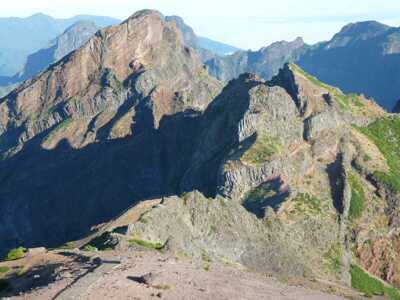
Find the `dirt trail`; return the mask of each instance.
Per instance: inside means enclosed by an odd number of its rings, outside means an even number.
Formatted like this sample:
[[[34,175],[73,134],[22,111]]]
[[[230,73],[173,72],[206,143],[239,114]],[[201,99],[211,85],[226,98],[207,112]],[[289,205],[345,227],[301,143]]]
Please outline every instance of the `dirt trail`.
[[[84,295],[90,286],[93,284],[108,272],[111,272],[114,267],[120,264],[120,261],[116,260],[102,260],[100,259],[98,267],[94,268],[83,276],[77,279],[72,283],[57,294],[53,299],[61,300],[82,299],[82,295]]]

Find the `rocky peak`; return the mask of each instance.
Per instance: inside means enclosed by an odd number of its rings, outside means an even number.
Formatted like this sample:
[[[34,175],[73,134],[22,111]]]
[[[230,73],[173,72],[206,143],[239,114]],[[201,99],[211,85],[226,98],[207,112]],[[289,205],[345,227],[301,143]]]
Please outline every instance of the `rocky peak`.
[[[140,20],[145,17],[152,17],[162,19],[165,17],[159,11],[151,9],[144,9],[136,12],[126,19],[123,23],[128,22],[131,20],[136,20],[136,21]]]
[[[266,47],[260,49],[260,52],[265,52],[272,51],[275,49],[278,51],[283,51],[288,52],[298,48],[304,47],[306,45],[302,37],[297,37],[295,40],[291,41],[283,41],[272,43],[270,46]]]
[[[98,31],[85,45],[69,55],[32,80],[26,82],[0,103],[0,136],[8,130],[18,130],[18,138],[14,137],[14,143],[20,144],[68,118],[94,117],[105,110],[114,110],[127,101],[132,101],[131,105],[136,104],[137,99],[145,99],[152,112],[155,127],[163,115],[183,110],[187,108],[204,109],[219,89],[219,83],[208,76],[195,52],[186,46],[181,33],[174,22],[167,22],[159,12],[145,9],[134,14],[121,24]]]
[[[345,94],[339,89],[324,83],[306,72],[296,64],[288,63],[279,71],[278,75],[273,78],[269,83],[271,85],[277,85],[283,87],[293,98],[302,116],[307,117],[318,114],[323,112],[332,111],[340,112],[340,114],[345,115],[356,124],[364,124],[368,118],[376,118],[385,114],[383,109],[373,101],[365,98],[363,95],[349,94]]]
[[[182,18],[178,16],[169,16],[165,17],[165,20],[169,22],[175,22],[177,27],[179,28],[183,35],[186,45],[193,48],[197,48],[198,46],[197,37],[194,32],[192,28],[186,24]]]
[[[329,49],[330,48],[343,47],[361,40],[366,40],[377,36],[387,31],[390,27],[375,21],[364,21],[366,22],[351,23],[343,27],[341,31],[334,36],[333,39],[325,46]]]
[[[176,192],[177,181],[182,174],[187,158],[194,150],[190,139],[197,129],[196,119],[221,90],[221,84],[208,75],[195,51],[185,44],[181,33],[175,22],[168,21],[158,12],[146,10],[134,14],[122,24],[97,31],[83,46],[65,57],[31,80],[25,82],[0,102],[0,170],[15,170],[16,174],[23,171],[20,163],[33,164],[28,176],[10,178],[10,188],[0,189],[1,206],[11,208],[17,202],[25,208],[20,213],[26,221],[29,215],[34,216],[25,223],[17,220],[9,222],[3,214],[8,208],[0,211],[0,237],[7,231],[20,232],[29,243],[46,240],[53,244],[86,232],[92,225],[101,223],[141,199],[155,197],[168,192]],[[44,214],[39,213],[49,197],[56,199]],[[28,196],[39,186],[43,186],[28,203]],[[4,248],[9,241],[0,238],[0,248]],[[73,174],[80,174],[82,180],[75,181]],[[28,236],[31,229],[35,231],[34,235]],[[55,229],[47,236],[49,228]],[[96,175],[84,174],[85,170]],[[6,175],[0,172],[0,178]]]

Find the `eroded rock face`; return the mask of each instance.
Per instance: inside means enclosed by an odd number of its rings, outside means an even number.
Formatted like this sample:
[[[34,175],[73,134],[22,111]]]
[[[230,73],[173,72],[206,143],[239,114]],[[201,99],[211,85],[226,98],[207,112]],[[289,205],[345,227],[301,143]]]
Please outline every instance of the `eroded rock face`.
[[[317,267],[318,257],[331,247],[331,242],[337,239],[335,230],[324,225],[322,219],[299,220],[291,225],[282,223],[278,218],[273,216],[266,220],[259,220],[254,215],[250,214],[239,204],[222,198],[208,199],[198,192],[187,194],[181,198],[176,197],[168,198],[164,202],[142,217],[140,221],[129,226],[128,234],[139,239],[165,245],[176,252],[209,260],[227,261],[240,263],[254,270],[275,274],[296,276],[313,275],[320,272],[330,272],[326,265]],[[310,245],[315,248],[310,252]],[[309,231],[310,234],[303,234]],[[175,222],[170,222],[171,218]]]
[[[0,248],[4,249],[23,243],[27,245],[45,244],[52,245],[84,235],[94,225],[108,220],[140,199],[156,197],[176,190],[168,185],[174,175],[178,177],[192,145],[181,145],[196,129],[194,120],[220,90],[220,83],[209,77],[196,53],[183,42],[182,34],[173,22],[166,21],[162,15],[153,11],[140,11],[121,24],[99,31],[82,47],[32,80],[26,82],[0,103],[0,150],[2,158],[0,176],[3,183],[0,189],[1,214],[0,229],[1,243]],[[173,172],[168,171],[168,166],[173,163],[176,167]],[[176,153],[171,150],[177,148]]]
[[[142,217],[147,220],[131,225],[128,234],[157,243],[167,243],[171,249],[199,256],[206,254],[216,259],[228,259],[262,271],[288,275],[299,274],[324,277],[350,284],[351,240],[349,223],[352,192],[349,179],[353,171],[352,162],[358,152],[353,148],[352,124],[372,121],[384,115],[383,111],[371,102],[359,108],[355,99],[350,99],[338,90],[313,80],[295,65],[287,65],[271,82],[265,82],[253,74],[245,74],[230,82],[223,91],[209,106],[199,121],[200,127],[196,150],[181,183],[181,190],[189,193],[177,198],[169,199]],[[215,199],[206,199],[199,193],[190,193],[194,188]],[[170,224],[169,219],[174,219],[176,223]]]

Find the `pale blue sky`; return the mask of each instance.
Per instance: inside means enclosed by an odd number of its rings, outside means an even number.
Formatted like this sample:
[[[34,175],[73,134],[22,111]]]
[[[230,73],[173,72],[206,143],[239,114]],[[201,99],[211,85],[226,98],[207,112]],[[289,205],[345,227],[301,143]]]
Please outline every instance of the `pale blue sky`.
[[[42,12],[56,17],[68,17],[78,14],[86,14],[105,15],[124,19],[139,9],[150,8],[157,9],[166,15],[176,14],[181,16],[195,29],[196,33],[246,49],[257,49],[278,40],[291,40],[300,35],[309,43],[330,39],[341,27],[350,22],[365,20],[377,20],[393,26],[400,26],[400,0],[337,0],[333,1],[321,0],[278,0],[273,1],[265,0],[169,0],[15,0],[5,1],[1,5],[0,17],[13,16],[25,17],[38,12]]]

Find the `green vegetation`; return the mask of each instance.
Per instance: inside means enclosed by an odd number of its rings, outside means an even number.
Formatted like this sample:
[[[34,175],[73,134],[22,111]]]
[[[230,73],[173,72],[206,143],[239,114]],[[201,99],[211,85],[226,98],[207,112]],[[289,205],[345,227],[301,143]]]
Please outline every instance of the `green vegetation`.
[[[385,158],[390,169],[388,173],[377,171],[374,172],[373,177],[379,182],[384,183],[392,192],[400,192],[400,119],[396,117],[392,117],[379,120],[364,128],[358,128],[358,130],[368,137],[379,149]]]
[[[149,220],[146,218],[142,216],[139,220],[140,223],[147,224],[149,223]]]
[[[246,193],[245,197],[245,203],[258,203],[264,200],[265,199],[275,195],[276,193],[270,188],[266,186],[262,185],[259,186]]]
[[[301,74],[302,75],[315,85],[316,85],[322,88],[326,89],[330,91],[334,89],[338,90],[337,89],[331,86],[320,81],[315,77],[306,72],[301,68],[298,65],[291,63],[290,66],[293,71]]]
[[[365,294],[365,296],[370,297],[377,295],[384,295],[388,296],[391,300],[400,300],[400,292],[396,289],[390,286],[386,286],[379,280],[372,277],[367,273],[359,267],[355,265],[351,265],[351,279],[352,287],[361,292]]]
[[[75,244],[72,242],[68,242],[57,248],[58,249],[67,250],[71,250],[75,249]]]
[[[22,276],[27,273],[27,272],[29,269],[30,268],[20,267],[16,273],[16,274],[18,277]]]
[[[210,226],[209,235],[213,234],[217,232],[217,227],[214,225],[212,225]]]
[[[256,141],[252,144],[250,148],[245,152],[241,158],[242,161],[247,163],[254,164],[261,164],[267,162],[276,154],[280,153],[282,150],[282,146],[280,142],[277,138],[269,138],[265,136],[261,136],[257,135]]]
[[[1,266],[0,269],[0,273],[6,273],[10,271],[10,268],[6,266]]]
[[[186,206],[187,205],[189,200],[190,200],[191,193],[187,192],[185,192],[179,197],[183,200],[183,204]]]
[[[133,239],[129,241],[130,245],[134,245],[139,246],[150,249],[159,250],[161,250],[166,246],[160,243],[154,243],[147,241],[139,239]]]
[[[343,250],[340,244],[338,243],[334,243],[323,256],[324,258],[327,262],[327,267],[335,273],[337,274],[341,272],[342,268],[342,264]]]
[[[400,192],[400,179],[399,175],[396,175],[397,171],[393,172],[391,168],[390,173],[388,173],[377,171],[374,172],[373,175],[376,180],[385,184],[391,191],[396,192]]]
[[[25,253],[26,253],[27,249],[23,247],[20,247],[13,249],[9,251],[5,257],[5,260],[9,261],[14,260],[20,259],[20,258],[24,257]]]
[[[44,142],[46,142],[53,138],[55,134],[64,128],[65,128],[71,124],[73,120],[72,118],[67,118],[57,125],[45,138]]]
[[[309,212],[314,214],[318,214],[322,212],[321,205],[321,200],[313,196],[308,194],[300,193],[293,200],[295,207],[296,211],[300,212],[301,213]]]
[[[49,116],[50,115],[54,112],[55,112],[58,107],[57,103],[56,105],[54,105],[48,108],[46,112],[45,111],[45,116]]]
[[[155,289],[162,290],[168,290],[172,288],[168,285],[152,285],[151,287]]]
[[[245,194],[243,199],[242,204],[249,212],[251,212],[260,218],[264,218],[266,208],[270,207],[273,209],[277,209],[285,200],[287,196],[286,193],[280,191],[280,186],[281,186],[279,181],[268,181],[270,182],[265,182],[249,191]]]
[[[203,252],[201,257],[203,262],[203,268],[205,271],[209,271],[210,267],[211,260],[209,256],[205,253],[204,254]]]
[[[91,251],[104,251],[113,250],[118,242],[115,241],[115,240],[109,232],[105,232],[99,236],[95,237],[87,244],[82,248],[82,250]]]
[[[350,102],[356,106],[360,108],[364,107],[365,105],[362,100],[361,100],[359,95],[353,93],[351,94],[346,95],[350,98]]]
[[[366,205],[365,195],[364,190],[361,183],[355,174],[351,173],[348,178],[351,188],[351,199],[349,212],[349,216],[351,220],[353,220],[361,217]]]
[[[363,157],[364,162],[367,162],[372,160],[372,159],[368,154],[364,154]]]
[[[320,81],[315,77],[309,74],[295,64],[290,64],[292,70],[302,75],[315,85],[324,89],[327,90],[338,104],[342,110],[351,111],[352,107],[361,108],[365,106],[359,95],[355,94],[347,94],[349,95],[344,94],[337,88],[324,83]]]
[[[97,248],[93,246],[88,244],[89,245],[85,245],[82,249],[83,251],[90,252],[95,252],[99,250]]]

